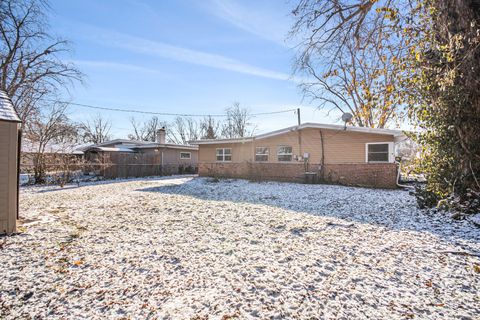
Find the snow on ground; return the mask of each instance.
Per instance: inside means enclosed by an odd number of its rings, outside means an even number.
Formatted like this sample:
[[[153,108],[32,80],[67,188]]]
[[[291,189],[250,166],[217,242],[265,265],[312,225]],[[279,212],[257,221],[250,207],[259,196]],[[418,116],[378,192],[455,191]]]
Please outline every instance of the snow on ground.
[[[0,318],[97,319],[111,318],[124,319],[206,319],[257,318],[268,319],[477,319],[480,313],[480,229],[467,221],[452,221],[443,214],[429,215],[415,208],[415,199],[403,190],[377,190],[337,186],[278,183],[256,183],[240,180],[226,180],[218,182],[202,178],[172,177],[102,182],[79,186],[22,188],[21,211],[25,221],[21,235],[0,238]]]

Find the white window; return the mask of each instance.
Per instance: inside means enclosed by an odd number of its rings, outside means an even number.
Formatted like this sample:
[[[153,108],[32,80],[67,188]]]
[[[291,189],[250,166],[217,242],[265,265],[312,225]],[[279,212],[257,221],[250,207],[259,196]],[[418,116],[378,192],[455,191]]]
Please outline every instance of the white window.
[[[381,142],[379,143],[366,143],[366,162],[393,162],[393,142]]]
[[[189,152],[180,152],[180,159],[191,159],[191,153]]]
[[[277,157],[278,161],[285,162],[292,161],[292,155],[293,155],[291,146],[279,146],[277,150]]]
[[[255,161],[260,162],[268,161],[269,149],[266,147],[256,147],[255,150]]]
[[[227,162],[232,160],[232,153],[231,148],[217,148],[216,151],[216,161],[223,162]]]

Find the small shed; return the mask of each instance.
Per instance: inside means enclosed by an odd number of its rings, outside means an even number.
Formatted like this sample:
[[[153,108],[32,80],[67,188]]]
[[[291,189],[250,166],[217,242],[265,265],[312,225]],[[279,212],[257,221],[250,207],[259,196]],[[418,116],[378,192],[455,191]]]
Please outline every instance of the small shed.
[[[19,118],[10,99],[4,91],[0,90],[0,234],[7,233],[12,233],[16,232],[16,222],[18,215],[18,195],[19,191],[18,187],[19,167],[20,126],[21,121]]]

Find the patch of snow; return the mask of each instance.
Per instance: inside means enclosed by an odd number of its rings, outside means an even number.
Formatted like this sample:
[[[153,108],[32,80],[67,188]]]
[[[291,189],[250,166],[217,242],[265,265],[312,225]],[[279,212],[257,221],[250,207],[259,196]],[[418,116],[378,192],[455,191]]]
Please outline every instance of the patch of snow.
[[[432,215],[416,208],[415,199],[406,192],[398,190],[379,190],[336,186],[226,180],[214,182],[208,178],[172,177],[92,182],[62,189],[53,186],[21,188],[21,217],[33,222],[23,224],[24,234],[1,238],[0,285],[0,318],[56,318],[69,319],[140,318],[183,319],[209,317],[215,319],[241,318],[402,319],[474,319],[479,315],[480,269],[480,232],[468,221],[454,221],[444,214]]]
[[[470,221],[478,227],[480,227],[480,213],[477,213],[477,214],[471,217],[470,220]]]
[[[31,175],[27,174],[20,174],[19,177],[19,184],[21,185],[25,185],[29,183],[31,178]]]

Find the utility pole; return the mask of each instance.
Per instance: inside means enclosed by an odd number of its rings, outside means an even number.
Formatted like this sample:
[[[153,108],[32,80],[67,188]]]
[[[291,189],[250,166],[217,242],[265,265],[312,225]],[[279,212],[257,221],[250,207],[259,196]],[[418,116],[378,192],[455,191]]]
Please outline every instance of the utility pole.
[[[297,108],[297,112],[298,122],[298,126],[302,125],[301,124],[301,121],[300,108]]]

